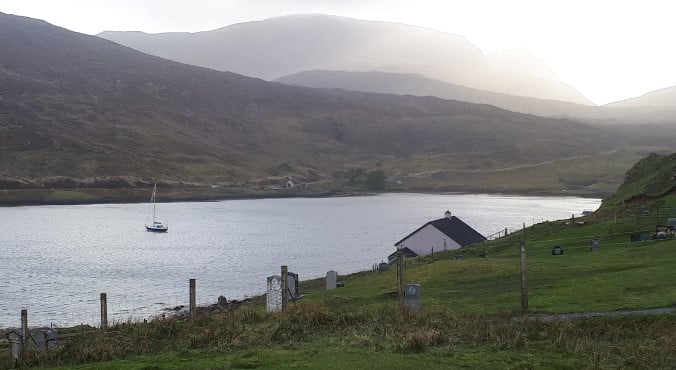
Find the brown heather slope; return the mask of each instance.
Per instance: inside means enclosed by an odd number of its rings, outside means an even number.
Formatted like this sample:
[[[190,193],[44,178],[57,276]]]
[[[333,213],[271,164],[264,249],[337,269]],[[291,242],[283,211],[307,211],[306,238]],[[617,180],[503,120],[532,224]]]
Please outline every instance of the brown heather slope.
[[[558,120],[514,113],[488,106],[429,98],[327,90],[288,86],[178,63],[147,55],[96,37],[75,33],[42,21],[0,13],[0,179],[9,184],[12,179],[36,181],[53,176],[63,176],[75,179],[130,176],[134,178],[200,182],[252,180],[274,175],[290,175],[302,178],[329,178],[350,167],[374,168],[385,161],[395,170],[400,163],[414,164],[419,157],[441,156],[460,160],[440,164],[439,169],[513,166],[604,152],[627,143],[615,130],[591,127],[568,120]]]

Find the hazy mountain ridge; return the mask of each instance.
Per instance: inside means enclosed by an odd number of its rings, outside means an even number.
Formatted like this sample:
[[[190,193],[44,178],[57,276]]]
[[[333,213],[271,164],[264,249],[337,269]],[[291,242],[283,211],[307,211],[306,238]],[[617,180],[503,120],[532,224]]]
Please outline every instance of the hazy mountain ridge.
[[[670,108],[676,108],[676,86],[670,87],[650,92],[635,98],[614,102],[606,105],[607,107],[620,108],[655,108],[659,109]]]
[[[314,70],[281,77],[277,81],[292,85],[320,88],[335,88],[354,91],[362,91],[402,95],[431,96],[447,99],[490,105],[516,112],[548,117],[567,118],[601,124],[653,124],[676,123],[676,96],[670,100],[671,94],[676,95],[676,89],[665,89],[661,94],[662,106],[652,105],[643,100],[636,102],[630,101],[625,107],[622,102],[599,107],[583,105],[553,100],[548,100],[503,94],[475,89],[436,80],[417,74],[403,74],[379,72],[357,72]]]
[[[566,102],[525,97],[480,90],[436,80],[417,74],[405,74],[381,72],[356,72],[317,70],[312,70],[281,77],[275,81],[287,84],[316,88],[335,88],[353,91],[360,91],[402,95],[433,96],[445,99],[455,100],[480,104],[487,104],[511,111],[548,117],[572,117],[592,119],[597,119],[601,118],[598,107],[589,106]]]
[[[417,73],[444,81],[480,89],[516,95],[567,101],[588,105],[593,105],[571,86],[562,82],[540,61],[536,60],[532,54],[517,50],[485,55],[463,37],[423,28],[394,23],[369,21],[317,14],[305,14],[272,18],[261,21],[241,23],[206,32],[148,34],[137,32],[102,32],[97,36],[155,55],[185,63],[271,80],[290,74],[317,69],[353,71],[378,71],[402,73]]]
[[[455,160],[425,164],[425,168],[464,169],[479,165],[487,169],[605,151],[623,143],[622,135],[570,121],[549,119],[514,113],[488,106],[430,98],[407,97],[288,86],[178,63],[147,55],[99,38],[76,33],[32,19],[0,14],[0,85],[2,89],[0,106],[0,178],[37,179],[48,176],[92,177],[101,176],[132,176],[190,181],[244,181],[281,173],[309,177],[330,177],[350,167],[383,168],[397,174],[405,164],[412,167],[424,157],[451,158]]]

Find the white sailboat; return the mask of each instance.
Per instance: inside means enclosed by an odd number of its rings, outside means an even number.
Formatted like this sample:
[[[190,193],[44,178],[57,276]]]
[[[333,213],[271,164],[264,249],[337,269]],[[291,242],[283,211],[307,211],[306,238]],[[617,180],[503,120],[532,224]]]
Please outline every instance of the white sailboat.
[[[154,232],[168,232],[168,224],[156,220],[156,185],[155,183],[153,190],[151,198],[151,202],[153,206],[152,220],[152,224],[148,225],[145,225],[147,231]]]

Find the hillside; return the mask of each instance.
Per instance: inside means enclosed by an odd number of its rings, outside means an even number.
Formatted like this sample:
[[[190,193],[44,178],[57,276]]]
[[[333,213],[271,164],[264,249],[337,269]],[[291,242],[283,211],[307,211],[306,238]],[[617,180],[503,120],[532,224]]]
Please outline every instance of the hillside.
[[[0,104],[0,174],[4,187],[38,186],[53,177],[84,179],[107,177],[158,181],[247,183],[286,175],[305,181],[342,178],[348,169],[384,169],[388,174],[403,175],[426,171],[433,180],[435,171],[496,170],[537,163],[553,163],[565,158],[600,155],[628,142],[623,135],[612,130],[591,127],[573,121],[549,119],[509,112],[495,107],[429,98],[396,96],[294,87],[164,60],[95,37],[79,34],[37,20],[2,14],[0,18],[0,85],[2,89]],[[515,191],[519,186],[501,184],[502,191]],[[452,185],[454,177],[441,180],[441,184]],[[490,176],[481,186],[497,181]]]
[[[413,74],[378,72],[357,72],[318,70],[313,70],[280,77],[274,81],[292,85],[319,88],[335,88],[353,91],[358,91],[401,95],[430,96],[480,104],[487,104],[515,112],[530,114],[547,117],[563,117],[589,119],[604,119],[599,107],[552,100],[539,99],[480,90],[437,80],[418,74]]]
[[[602,210],[613,210],[619,207],[624,208],[628,206],[637,205],[644,208],[646,203],[663,203],[665,197],[671,196],[676,198],[676,153],[668,155],[658,155],[653,153],[641,160],[632,167],[626,174],[626,178],[615,194],[603,201]],[[674,207],[676,207],[676,202],[674,202]]]
[[[647,108],[658,109],[671,108],[672,113],[676,108],[676,86],[671,87],[650,92],[638,97],[607,104],[606,107],[625,108]]]
[[[672,126],[676,121],[676,98],[670,99],[674,91],[668,90],[647,94],[644,99],[655,97],[659,99],[652,105],[640,98],[598,107],[553,100],[538,99],[480,90],[436,80],[417,74],[374,72],[360,72],[313,70],[285,76],[275,80],[286,84],[318,88],[337,88],[345,90],[420,96],[434,96],[439,98],[491,105],[516,112],[548,117],[565,118],[585,121],[591,124],[636,125],[668,124]],[[658,127],[648,127],[645,131],[655,131],[662,129]]]
[[[304,71],[320,69],[354,71],[374,71],[421,74],[431,78],[479,89],[515,95],[565,101],[587,105],[593,105],[571,86],[559,80],[545,64],[526,51],[513,50],[487,55],[462,37],[428,29],[395,23],[368,21],[318,14],[303,14],[271,18],[261,21],[236,24],[210,31],[191,33],[172,33],[148,34],[141,32],[102,32],[98,36],[144,52],[184,63],[271,80],[287,75]]]

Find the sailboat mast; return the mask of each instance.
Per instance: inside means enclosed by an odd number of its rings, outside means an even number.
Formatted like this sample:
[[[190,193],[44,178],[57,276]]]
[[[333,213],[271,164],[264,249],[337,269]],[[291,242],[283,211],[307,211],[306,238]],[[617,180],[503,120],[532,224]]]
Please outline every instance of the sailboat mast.
[[[155,223],[156,205],[155,201],[156,193],[156,185],[155,183],[152,196],[153,210],[153,224]]]

